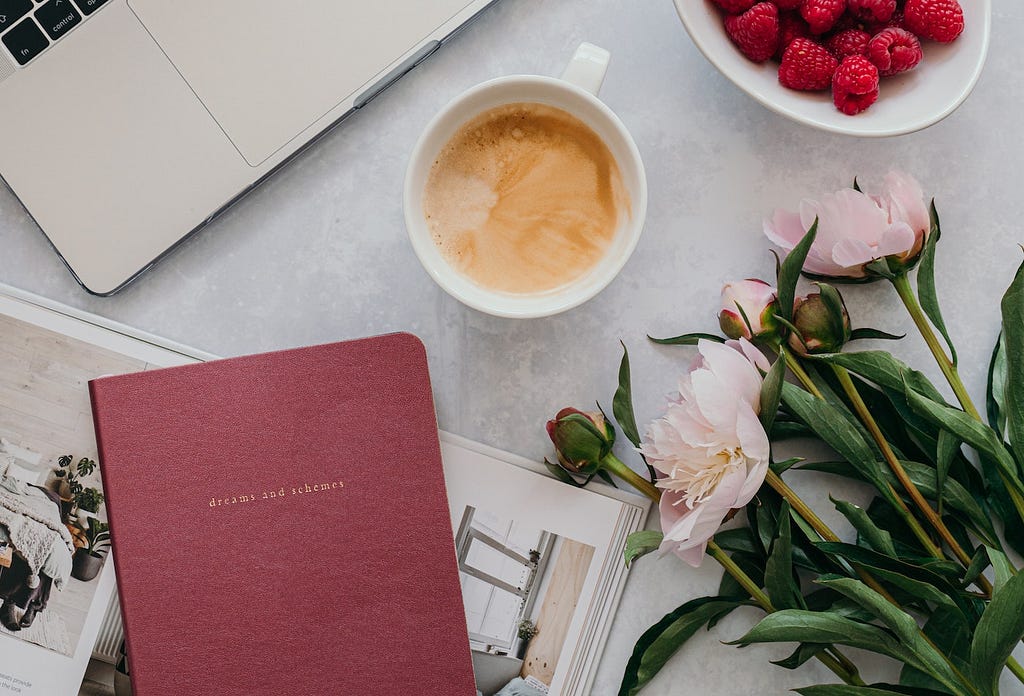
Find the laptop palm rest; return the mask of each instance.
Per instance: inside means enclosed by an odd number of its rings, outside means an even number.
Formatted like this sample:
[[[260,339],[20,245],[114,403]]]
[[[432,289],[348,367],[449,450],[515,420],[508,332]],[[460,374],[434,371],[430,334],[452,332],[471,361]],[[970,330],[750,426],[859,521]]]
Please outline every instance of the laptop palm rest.
[[[303,0],[292,3],[269,3],[246,0],[129,0],[129,5],[250,166],[258,166],[332,110],[371,88],[385,70],[428,40],[431,34],[472,3],[468,0],[431,0],[423,3],[404,0]]]

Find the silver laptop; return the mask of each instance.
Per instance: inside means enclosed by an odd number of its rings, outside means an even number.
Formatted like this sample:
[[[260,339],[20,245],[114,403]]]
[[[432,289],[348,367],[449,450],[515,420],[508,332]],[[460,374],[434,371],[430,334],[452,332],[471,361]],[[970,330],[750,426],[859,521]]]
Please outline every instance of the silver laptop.
[[[203,226],[352,111],[358,109],[435,50],[493,0],[0,0],[0,174],[37,222],[79,282],[94,295],[110,295],[125,286],[186,237]]]

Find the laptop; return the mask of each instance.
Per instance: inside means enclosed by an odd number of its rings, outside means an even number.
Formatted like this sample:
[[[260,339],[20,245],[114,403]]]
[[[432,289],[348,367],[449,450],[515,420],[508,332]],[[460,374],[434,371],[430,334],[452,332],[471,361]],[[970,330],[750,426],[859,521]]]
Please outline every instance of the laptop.
[[[192,233],[199,230],[342,119],[370,102],[376,95],[431,54],[494,0],[46,0],[0,0],[0,174],[46,235],[80,284],[92,294],[107,296],[122,289]]]

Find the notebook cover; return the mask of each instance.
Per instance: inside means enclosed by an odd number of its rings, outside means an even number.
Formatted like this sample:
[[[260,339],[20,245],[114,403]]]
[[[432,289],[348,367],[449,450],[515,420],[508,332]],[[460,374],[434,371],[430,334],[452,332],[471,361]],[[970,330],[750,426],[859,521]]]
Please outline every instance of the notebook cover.
[[[315,695],[476,694],[425,353],[421,343],[409,334],[394,335],[95,380],[90,384],[135,696],[303,694]]]

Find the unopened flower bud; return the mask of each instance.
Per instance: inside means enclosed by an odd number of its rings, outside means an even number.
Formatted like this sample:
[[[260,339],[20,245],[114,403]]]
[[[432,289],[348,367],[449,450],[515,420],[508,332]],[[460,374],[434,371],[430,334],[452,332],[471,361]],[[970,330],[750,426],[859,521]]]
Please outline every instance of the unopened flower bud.
[[[572,408],[564,408],[551,420],[546,423],[547,432],[554,445],[559,462],[566,470],[587,475],[596,472],[602,461],[611,451],[615,438],[615,431],[600,412],[585,412]]]
[[[801,354],[815,354],[839,352],[850,339],[852,331],[849,315],[841,295],[831,286],[821,284],[822,292],[811,294],[806,297],[797,299],[794,305],[793,323],[798,332],[790,335],[789,344],[792,349]]]
[[[766,335],[775,333],[778,327],[775,318],[777,307],[777,292],[775,288],[763,281],[755,279],[749,279],[728,283],[723,287],[721,295],[721,310],[719,316],[720,327],[727,337],[734,339],[744,338],[752,341]]]

